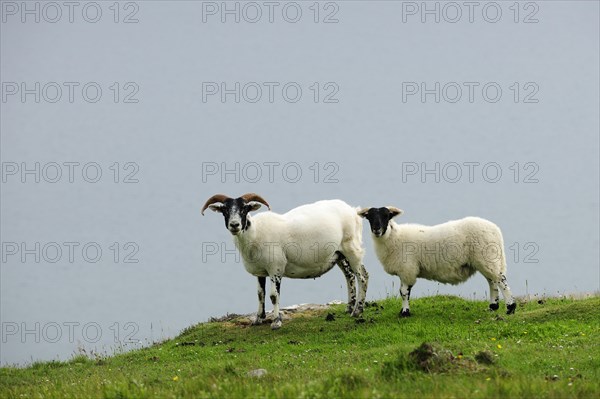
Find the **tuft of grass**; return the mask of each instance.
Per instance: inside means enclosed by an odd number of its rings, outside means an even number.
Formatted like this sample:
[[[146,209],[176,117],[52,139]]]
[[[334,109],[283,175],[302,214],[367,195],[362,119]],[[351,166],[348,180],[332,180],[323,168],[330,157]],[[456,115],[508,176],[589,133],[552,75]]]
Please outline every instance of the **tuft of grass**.
[[[157,397],[243,398],[332,397],[364,398],[377,397],[561,398],[595,398],[600,396],[600,297],[580,299],[550,298],[520,302],[516,314],[508,316],[501,312],[490,312],[485,301],[472,301],[450,296],[436,296],[411,300],[411,318],[398,318],[402,302],[395,297],[369,303],[359,324],[344,312],[344,305],[295,315],[277,331],[272,331],[268,325],[250,326],[246,317],[233,315],[187,328],[177,337],[149,347],[108,357],[78,356],[66,362],[36,362],[25,368],[0,367],[0,398],[40,397],[146,398]],[[248,372],[258,369],[268,370],[258,376]]]
[[[457,354],[453,354],[450,350],[443,348],[440,344],[424,342],[419,346],[408,354],[401,353],[395,360],[391,361],[385,362],[382,369],[382,375],[387,378],[392,378],[401,376],[406,373],[412,371],[420,371],[428,373],[475,373],[487,370],[477,364],[480,363],[489,365],[493,364],[493,360],[488,362],[481,361],[481,354],[490,351],[483,351],[475,355],[475,359],[465,356],[461,353]]]
[[[485,351],[481,351],[475,355],[475,359],[478,363],[486,365],[490,365],[495,363],[495,360],[494,355],[491,351],[487,350],[483,350]]]

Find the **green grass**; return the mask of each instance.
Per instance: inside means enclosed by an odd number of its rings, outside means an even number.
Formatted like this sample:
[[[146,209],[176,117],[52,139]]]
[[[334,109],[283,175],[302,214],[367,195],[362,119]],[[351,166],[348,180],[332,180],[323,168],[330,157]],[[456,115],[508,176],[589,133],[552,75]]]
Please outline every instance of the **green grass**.
[[[285,321],[281,330],[271,331],[268,324],[254,328],[235,321],[206,323],[186,329],[179,337],[150,347],[100,359],[91,359],[81,356],[66,362],[36,363],[26,368],[0,368],[0,397],[103,397],[107,398],[180,397],[240,397],[330,398],[339,397],[544,398],[595,398],[600,396],[600,298],[574,299],[548,299],[541,304],[536,301],[520,303],[515,315],[487,311],[487,303],[445,296],[411,300],[412,317],[399,319],[400,300],[392,298],[376,302],[365,309],[364,322],[359,323],[344,313],[342,304],[322,312],[310,312]],[[432,367],[420,367],[415,350],[424,342],[431,343],[438,355]],[[247,376],[249,370],[264,368],[269,373],[261,378]],[[483,351],[493,363],[478,362]],[[328,312],[335,313],[335,321],[325,321]]]

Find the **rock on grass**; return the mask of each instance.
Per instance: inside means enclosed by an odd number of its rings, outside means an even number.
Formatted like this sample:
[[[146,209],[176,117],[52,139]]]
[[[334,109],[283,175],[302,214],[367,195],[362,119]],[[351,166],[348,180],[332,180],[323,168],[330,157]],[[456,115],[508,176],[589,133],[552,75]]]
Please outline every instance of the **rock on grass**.
[[[259,378],[262,377],[267,374],[267,370],[265,369],[256,369],[248,372],[247,375],[250,377],[255,377]]]

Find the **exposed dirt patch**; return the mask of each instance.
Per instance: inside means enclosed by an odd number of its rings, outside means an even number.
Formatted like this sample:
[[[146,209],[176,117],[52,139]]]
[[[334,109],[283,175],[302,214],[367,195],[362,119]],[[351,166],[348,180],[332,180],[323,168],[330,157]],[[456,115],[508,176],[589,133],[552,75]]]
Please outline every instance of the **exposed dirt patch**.
[[[242,315],[234,313],[229,313],[225,315],[218,317],[210,317],[208,321],[209,322],[211,323],[216,322],[222,322],[233,321],[241,317],[245,317]]]
[[[389,376],[408,371],[416,370],[428,373],[439,373],[462,372],[474,373],[486,370],[484,365],[489,365],[493,363],[493,359],[488,353],[480,352],[475,356],[492,362],[487,363],[465,356],[461,353],[454,354],[449,350],[444,348],[436,343],[431,343],[425,342],[412,351],[407,355],[402,354],[394,361],[385,363],[382,372],[384,375]]]
[[[475,355],[475,359],[478,363],[486,365],[490,365],[494,363],[495,363],[495,361],[494,354],[487,350],[483,350],[485,351],[481,351]]]
[[[280,311],[283,321],[289,320],[297,317],[318,316],[333,305],[339,304],[342,302],[336,301],[325,304],[303,304],[280,308]],[[223,322],[227,326],[249,326],[253,324],[256,318],[256,312],[251,314],[241,315],[232,313],[224,316],[210,318],[209,322]],[[269,324],[273,322],[274,318],[272,312],[266,314],[265,318],[262,322],[262,324]],[[334,320],[336,316],[332,314]]]

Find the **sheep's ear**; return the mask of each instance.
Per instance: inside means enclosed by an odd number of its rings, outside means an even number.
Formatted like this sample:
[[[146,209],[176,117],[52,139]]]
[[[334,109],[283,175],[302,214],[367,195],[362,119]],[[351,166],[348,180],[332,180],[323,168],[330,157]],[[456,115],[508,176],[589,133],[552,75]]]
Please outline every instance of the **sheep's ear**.
[[[371,208],[363,208],[359,210],[357,210],[357,213],[360,217],[365,218],[367,215],[370,209]]]
[[[224,205],[220,204],[211,204],[210,206],[209,204],[209,209],[213,210],[211,211],[222,213],[223,211]]]
[[[247,205],[249,209],[249,212],[252,212],[257,210],[261,207],[261,203],[254,201],[252,201],[247,204]]]
[[[387,208],[390,212],[391,216],[391,218],[393,218],[402,214],[403,214],[403,212],[402,210],[392,206],[388,206]]]

